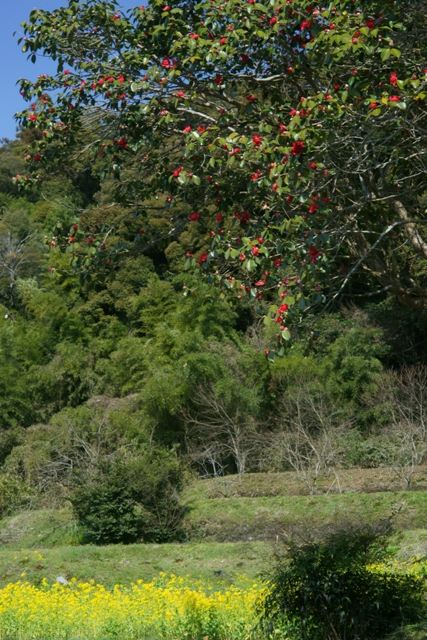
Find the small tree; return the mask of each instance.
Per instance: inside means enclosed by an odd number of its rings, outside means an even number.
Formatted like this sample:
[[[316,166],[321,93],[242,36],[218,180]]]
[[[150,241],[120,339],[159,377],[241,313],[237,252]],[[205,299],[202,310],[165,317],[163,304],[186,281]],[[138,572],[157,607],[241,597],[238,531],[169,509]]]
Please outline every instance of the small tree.
[[[55,242],[65,246],[74,265],[86,270],[91,262],[108,273],[118,254],[148,251],[153,244],[179,237],[185,227],[201,229],[206,241],[197,243],[198,233],[183,234],[180,255],[188,255],[188,266],[198,266],[226,292],[255,299],[269,295],[275,303],[265,317],[268,324],[277,320],[279,351],[290,338],[288,327],[305,310],[328,298],[333,302],[355,275],[363,270],[382,292],[389,291],[406,305],[422,309],[427,301],[425,224],[426,142],[425,1],[340,0],[324,7],[309,0],[278,0],[274,3],[234,0],[173,1],[169,6],[160,0],[123,12],[115,0],[72,0],[54,11],[34,9],[23,27],[22,48],[32,60],[46,54],[57,62],[57,73],[19,82],[27,107],[16,116],[23,129],[36,129],[39,135],[27,153],[28,169],[14,180],[27,187],[60,170],[67,172],[74,161],[85,169],[99,165],[103,179],[115,178],[117,200],[128,206],[123,215],[138,216],[138,227],[118,243],[108,222],[88,237],[84,228],[64,228]],[[165,222],[164,233],[149,222],[150,211],[158,212]]]
[[[280,418],[281,430],[271,435],[272,454],[293,470],[300,481],[306,485],[310,494],[315,493],[319,478],[329,476],[338,463],[340,451],[339,439],[342,434],[349,429],[351,422],[343,413],[342,409],[337,408],[330,400],[326,393],[320,390],[303,389],[303,381],[289,398],[284,399]]]
[[[385,529],[362,529],[338,532],[319,542],[290,542],[285,557],[278,559],[275,569],[267,577],[270,582],[270,590],[264,602],[260,605],[263,628],[271,630],[272,626],[284,625],[289,637],[301,640],[374,640],[386,637],[389,633],[401,626],[419,620],[425,610],[423,595],[423,579],[411,575],[393,573],[371,566],[384,559],[386,535]]]
[[[238,475],[244,473],[248,470],[249,460],[259,446],[258,426],[254,418],[238,400],[228,402],[211,386],[199,386],[192,398],[191,407],[182,410],[182,416],[187,425],[188,442],[191,458],[199,463],[206,470],[206,464],[211,467],[211,475],[218,475],[218,471],[225,468],[227,460],[231,458],[236,467]]]
[[[427,368],[424,364],[416,367],[404,368],[400,373],[396,373],[390,377],[383,379],[380,390],[382,397],[387,399],[390,416],[390,422],[386,432],[390,436],[389,463],[391,468],[397,476],[403,480],[407,491],[411,489],[414,476],[420,472],[420,466],[425,462],[427,454]]]

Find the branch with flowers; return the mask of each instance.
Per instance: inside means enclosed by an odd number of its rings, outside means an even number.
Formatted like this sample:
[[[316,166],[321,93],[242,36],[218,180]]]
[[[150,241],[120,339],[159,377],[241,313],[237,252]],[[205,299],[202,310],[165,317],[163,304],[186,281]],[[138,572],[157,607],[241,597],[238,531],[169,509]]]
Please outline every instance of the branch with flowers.
[[[181,248],[188,269],[197,269],[230,297],[246,297],[272,304],[264,322],[278,324],[278,350],[290,341],[290,328],[307,310],[336,298],[352,279],[364,277],[369,284],[390,291],[406,304],[421,309],[427,302],[426,254],[422,228],[426,212],[427,42],[427,2],[363,0],[357,4],[342,0],[327,8],[307,0],[271,0],[265,4],[251,0],[154,3],[124,13],[115,2],[69,0],[68,5],[53,13],[34,9],[24,27],[23,48],[31,58],[44,53],[58,62],[57,74],[20,82],[21,92],[29,107],[16,116],[22,128],[38,128],[43,134],[28,152],[28,174],[14,178],[22,187],[41,183],[44,177],[63,170],[74,157],[87,166],[97,161],[104,179],[116,179],[116,198],[127,215],[139,215],[145,243],[127,239],[112,244],[108,228],[86,237],[83,229],[71,230],[60,239],[77,269],[109,270],[122,252],[139,251],[167,238],[144,223],[149,206],[159,205],[175,239],[184,228],[187,245]]]

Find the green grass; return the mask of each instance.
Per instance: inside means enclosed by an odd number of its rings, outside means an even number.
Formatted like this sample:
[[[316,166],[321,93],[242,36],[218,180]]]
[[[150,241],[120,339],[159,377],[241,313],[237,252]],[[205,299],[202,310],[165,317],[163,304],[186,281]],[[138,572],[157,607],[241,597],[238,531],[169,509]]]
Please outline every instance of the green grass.
[[[187,527],[191,536],[199,539],[231,542],[257,540],[275,540],[290,532],[303,528],[305,532],[318,530],[347,523],[371,523],[388,517],[397,510],[394,520],[398,530],[423,528],[427,526],[427,492],[421,491],[407,492],[355,493],[306,496],[284,496],[251,498],[241,497],[201,499],[187,494],[187,502],[189,509],[187,520]]]
[[[74,577],[81,581],[93,580],[109,588],[117,584],[127,585],[140,579],[148,581],[157,576],[162,572],[182,576],[189,575],[204,582],[223,584],[233,584],[242,573],[255,580],[260,570],[268,567],[271,554],[271,547],[263,542],[219,543],[208,543],[115,545],[100,547],[90,545],[80,546],[66,546],[41,549],[18,549],[3,548],[0,552],[0,588],[11,582],[24,580],[36,585],[46,578],[50,582],[54,582],[58,576],[63,576],[68,580]]]
[[[419,625],[414,625],[408,626],[390,636],[389,640],[425,640],[427,637],[427,625],[423,623]]]
[[[189,541],[183,544],[110,546],[100,547],[79,544],[80,535],[70,509],[30,511],[19,513],[0,522],[0,586],[21,579],[21,574],[25,574],[24,579],[38,585],[44,577],[53,582],[60,574],[68,579],[75,577],[83,581],[92,579],[108,586],[118,583],[128,584],[139,579],[149,580],[161,572],[189,575],[197,579],[233,582],[240,573],[255,578],[259,572],[267,568],[276,543],[289,533],[312,533],[349,523],[374,522],[396,513],[394,520],[396,532],[390,546],[403,558],[427,554],[427,492],[419,490],[411,492],[393,491],[372,493],[354,492],[308,496],[291,494],[295,489],[285,483],[285,475],[258,474],[252,474],[242,480],[230,477],[225,481],[199,481],[187,488],[184,497],[188,510],[185,524]]]
[[[311,496],[301,494],[301,488],[286,474],[251,474],[245,477],[195,482],[185,490],[184,501],[188,509],[185,524],[189,541],[182,544],[148,544],[97,546],[79,544],[80,532],[69,509],[29,511],[16,514],[0,521],[0,587],[21,580],[37,585],[45,578],[52,583],[61,575],[69,580],[74,577],[83,582],[93,580],[110,588],[117,584],[127,585],[138,580],[149,581],[161,573],[187,576],[217,586],[239,582],[239,576],[243,574],[258,581],[261,572],[268,571],[276,546],[289,533],[313,533],[349,523],[374,522],[394,515],[395,533],[390,541],[390,549],[403,559],[427,555],[427,491],[419,490],[411,492],[395,491],[372,492],[375,483],[389,481],[377,470],[378,478],[371,474],[369,493],[362,492],[368,478],[360,471],[346,478],[348,485],[345,493],[327,493]],[[426,640],[427,626],[423,624],[401,630],[389,640]]]

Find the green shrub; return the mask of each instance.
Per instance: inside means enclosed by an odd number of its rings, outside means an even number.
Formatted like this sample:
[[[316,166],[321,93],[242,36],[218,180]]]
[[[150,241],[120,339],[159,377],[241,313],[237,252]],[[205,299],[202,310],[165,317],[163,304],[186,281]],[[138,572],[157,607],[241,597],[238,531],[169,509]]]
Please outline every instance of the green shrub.
[[[23,481],[6,473],[0,474],[0,518],[7,516],[15,510],[24,507],[28,507],[31,497],[28,488]]]
[[[299,640],[375,640],[385,637],[402,625],[418,621],[424,609],[422,579],[406,574],[393,574],[367,567],[383,559],[385,552],[385,536],[376,530],[361,530],[336,533],[319,542],[291,543],[286,556],[279,560],[272,575],[267,576],[272,585],[270,593],[262,605],[262,623],[265,628],[286,624],[289,637]]]
[[[182,538],[182,521],[184,510],[179,501],[179,495],[184,479],[184,470],[173,454],[164,450],[156,449],[132,457],[101,463],[91,477],[80,475],[71,498],[74,513],[85,532],[86,540],[98,544],[130,543],[139,541],[150,542],[168,542]]]

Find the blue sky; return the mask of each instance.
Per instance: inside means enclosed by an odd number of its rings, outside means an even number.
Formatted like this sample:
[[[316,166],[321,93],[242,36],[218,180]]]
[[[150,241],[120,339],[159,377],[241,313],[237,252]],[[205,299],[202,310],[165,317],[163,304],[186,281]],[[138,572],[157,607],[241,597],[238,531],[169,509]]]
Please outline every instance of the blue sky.
[[[31,10],[35,7],[51,11],[60,6],[67,6],[67,0],[9,0],[3,4],[0,24],[0,56],[1,66],[0,73],[1,87],[0,110],[0,138],[14,138],[16,131],[16,123],[13,117],[15,112],[23,110],[25,103],[20,96],[18,87],[15,82],[22,77],[32,79],[43,73],[51,73],[55,72],[55,66],[51,60],[41,58],[34,64],[27,60],[27,54],[22,53],[21,47],[17,45],[17,41],[22,32],[19,24],[28,18]],[[120,4],[126,8],[130,8],[147,2],[141,2],[137,0],[121,0]],[[17,30],[16,36],[11,35]]]

